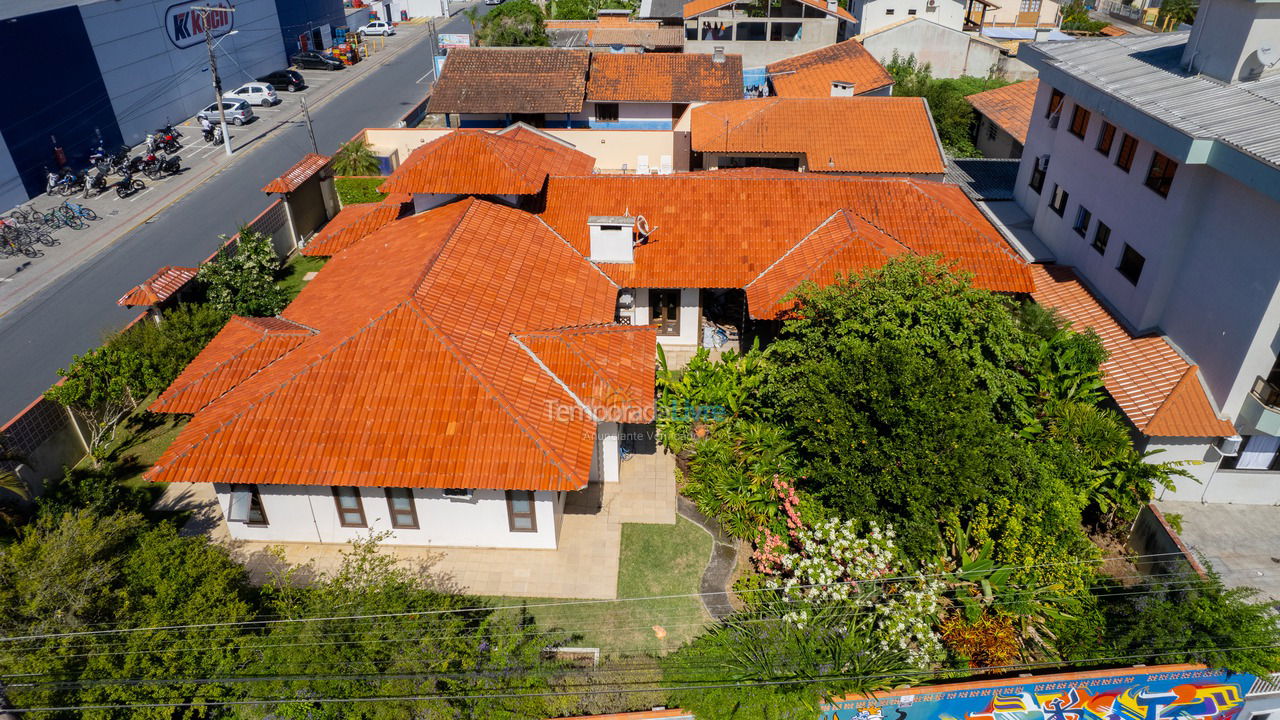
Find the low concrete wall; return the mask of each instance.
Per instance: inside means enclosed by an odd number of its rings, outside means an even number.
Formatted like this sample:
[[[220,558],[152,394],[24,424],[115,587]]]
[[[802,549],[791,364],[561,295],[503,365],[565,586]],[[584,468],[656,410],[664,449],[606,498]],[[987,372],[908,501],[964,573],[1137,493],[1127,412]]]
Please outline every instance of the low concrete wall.
[[[1154,505],[1146,505],[1139,514],[1131,530],[1127,547],[1138,556],[1135,564],[1145,576],[1162,576],[1166,579],[1173,579],[1193,571],[1201,577],[1206,577],[1206,572],[1197,559],[1193,556],[1177,534]]]

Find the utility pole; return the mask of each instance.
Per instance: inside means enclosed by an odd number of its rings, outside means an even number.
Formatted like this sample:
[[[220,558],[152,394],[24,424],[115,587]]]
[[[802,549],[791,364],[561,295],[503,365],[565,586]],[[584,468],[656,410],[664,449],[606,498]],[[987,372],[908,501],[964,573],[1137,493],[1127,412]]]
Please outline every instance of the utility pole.
[[[315,137],[305,95],[300,95],[301,105],[309,135],[313,146],[313,151],[317,154],[319,154],[318,146]]]
[[[200,12],[205,35],[205,42],[208,52],[215,96],[215,103],[218,107],[221,125],[224,148],[227,156],[233,156],[230,138],[226,120],[220,77],[217,68],[216,59],[209,20],[209,13],[214,12],[234,12],[236,8],[229,8],[194,6],[189,9]]]

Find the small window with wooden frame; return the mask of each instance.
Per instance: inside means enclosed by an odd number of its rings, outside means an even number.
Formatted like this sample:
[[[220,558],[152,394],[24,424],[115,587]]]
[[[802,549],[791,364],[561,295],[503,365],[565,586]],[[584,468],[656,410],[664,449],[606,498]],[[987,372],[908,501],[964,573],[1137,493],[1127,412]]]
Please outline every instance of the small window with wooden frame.
[[[1073,135],[1081,139],[1084,138],[1087,132],[1091,116],[1090,111],[1079,105],[1075,105],[1073,111],[1069,131]]]
[[[420,525],[416,511],[416,506],[412,490],[408,488],[386,488],[385,490],[392,527],[396,529],[419,529]]]
[[[333,495],[341,526],[346,527],[361,528],[368,527],[359,488],[353,487],[332,487]]]
[[[524,490],[507,490],[506,495],[506,500],[509,522],[509,528],[511,532],[537,532],[536,516],[533,492]]]

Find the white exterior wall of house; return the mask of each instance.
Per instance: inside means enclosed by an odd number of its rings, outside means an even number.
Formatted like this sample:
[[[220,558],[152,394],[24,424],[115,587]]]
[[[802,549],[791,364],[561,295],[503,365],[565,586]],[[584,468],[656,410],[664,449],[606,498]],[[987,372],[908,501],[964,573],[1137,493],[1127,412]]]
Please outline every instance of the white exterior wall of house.
[[[1141,136],[1128,173],[1114,164],[1125,132],[1137,132],[1091,107],[1090,123],[1083,141],[1069,132],[1076,99],[1066,95],[1056,130],[1045,117],[1053,84],[1046,80],[1040,85],[1015,190],[1016,202],[1032,217],[1034,232],[1053,253],[1058,264],[1070,266],[1133,332],[1162,331],[1199,369],[1208,394],[1217,411],[1234,421],[1240,435],[1275,434],[1276,414],[1254,424],[1260,407],[1249,393],[1256,378],[1268,375],[1280,351],[1280,263],[1276,259],[1275,228],[1280,227],[1280,203],[1206,164],[1188,163],[1181,154],[1157,147]],[[1152,438],[1148,447],[1166,449],[1152,460],[1183,460],[1202,483],[1183,481],[1177,491],[1164,493],[1164,499],[1261,504],[1280,503],[1280,471],[1218,469],[1221,456],[1208,439]],[[1163,198],[1143,184],[1155,152],[1159,150],[1179,163],[1167,198]],[[1126,243],[1146,259],[1137,285],[1132,284],[1116,270]],[[1118,127],[1111,151],[1106,157],[1096,150],[1104,119]],[[1036,193],[1028,185],[1037,157],[1050,156],[1042,191]],[[1062,217],[1048,209],[1055,185],[1061,185],[1070,195]],[[1101,255],[1091,245],[1099,220],[1112,228],[1107,248]],[[1072,229],[1081,205],[1093,214],[1085,238]]]
[[[890,63],[895,50],[902,57],[913,55],[922,63],[930,63],[934,78],[956,78],[964,75],[985,76],[994,71],[1010,81],[1036,78],[1037,72],[1016,58],[1006,56],[1000,46],[994,43],[936,23],[927,18],[917,17],[913,20],[869,34],[858,36],[864,47],[883,64]]]
[[[1058,26],[1060,5],[1052,0],[1041,0],[1038,9],[1025,13],[1021,11],[1022,3],[1011,0],[1006,0],[997,8],[988,8],[984,18],[986,26]]]
[[[636,130],[671,130],[674,124],[673,107],[673,103],[650,103],[638,102],[604,103],[617,106],[617,121],[607,121],[599,119],[596,108],[597,102],[587,101],[585,110],[589,116],[591,128],[602,130],[613,129]],[[678,106],[683,108],[684,104]]]
[[[718,47],[728,54],[742,55],[744,68],[759,67],[836,43],[852,37],[856,26],[832,16],[818,17],[780,14],[770,17],[751,17],[729,6],[685,20],[686,36],[683,53],[713,54]],[[733,27],[737,22],[756,23],[800,23],[802,27],[798,37],[791,40],[736,40],[737,29]],[[709,28],[724,28],[721,39],[713,39],[707,32]],[[767,37],[772,37],[772,27],[767,29]],[[793,5],[790,12],[796,11]]]
[[[699,299],[700,291],[696,288],[682,288],[681,293],[681,304],[679,314],[680,333],[676,335],[658,335],[658,343],[664,346],[682,346],[695,347],[699,344],[701,331],[701,319]],[[649,290],[644,288],[635,289],[636,296],[634,313],[632,317],[632,325],[648,325],[650,320]]]
[[[389,532],[384,544],[430,546],[556,549],[559,517],[563,504],[562,494],[542,491],[534,493],[537,532],[511,532],[509,525],[505,492],[498,490],[475,490],[471,498],[447,498],[440,489],[414,489],[413,493],[420,529],[396,529],[391,527],[391,517],[384,489],[379,487],[360,488],[367,528],[354,528],[341,526],[332,490],[329,486],[259,485],[259,491],[268,525],[255,526],[233,521],[227,522],[231,538],[245,541],[346,543],[374,532]],[[226,518],[230,502],[230,485],[214,483],[219,505]]]
[[[853,0],[851,13],[860,20],[856,28],[860,34],[872,33],[884,27],[913,17],[923,19],[960,32],[964,25],[966,2],[960,0]]]

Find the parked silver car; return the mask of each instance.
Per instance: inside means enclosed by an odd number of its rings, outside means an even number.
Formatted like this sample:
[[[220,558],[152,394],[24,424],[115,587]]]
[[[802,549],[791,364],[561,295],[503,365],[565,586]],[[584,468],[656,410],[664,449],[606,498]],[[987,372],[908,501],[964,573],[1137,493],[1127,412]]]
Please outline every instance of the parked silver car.
[[[221,104],[226,116],[227,122],[238,126],[246,123],[253,119],[254,114],[249,103],[243,100],[234,100],[226,99]],[[220,117],[218,103],[212,103],[196,114],[197,119],[207,119],[216,125],[220,122]]]

